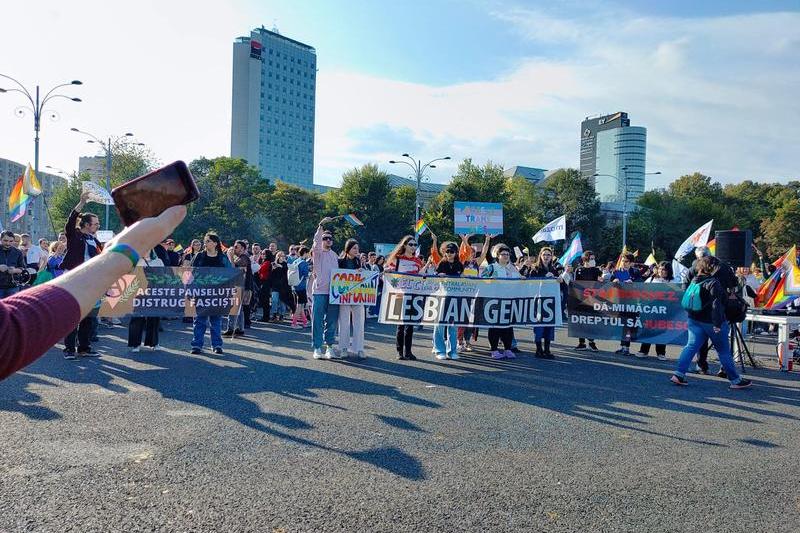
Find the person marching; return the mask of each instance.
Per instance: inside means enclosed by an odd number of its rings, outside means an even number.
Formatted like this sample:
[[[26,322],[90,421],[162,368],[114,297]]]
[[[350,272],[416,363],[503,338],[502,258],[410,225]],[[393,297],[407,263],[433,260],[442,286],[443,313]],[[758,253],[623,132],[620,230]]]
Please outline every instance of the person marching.
[[[133,316],[130,320],[128,330],[128,348],[133,352],[139,352],[142,344],[142,338],[144,335],[144,345],[154,351],[159,348],[159,341],[160,317]],[[157,256],[153,250],[146,254],[147,260],[143,255],[138,262],[137,266],[144,267],[164,267],[163,260]]]
[[[359,359],[365,359],[364,346],[365,306],[358,304],[339,304],[339,351],[344,358],[351,354]],[[338,261],[338,268],[361,271],[364,267],[360,255],[358,242],[354,239],[347,239]]]
[[[223,355],[222,346],[223,342],[221,331],[222,315],[204,316],[198,315],[194,316],[193,327],[193,338],[191,342],[191,354],[201,354],[203,346],[206,329],[210,329],[211,342],[214,354]],[[206,267],[225,268],[233,267],[225,254],[221,250],[221,240],[215,233],[207,233],[204,238],[204,250],[195,255],[192,261],[192,268]]]
[[[631,283],[643,281],[639,269],[634,266],[634,254],[626,253],[622,256],[621,263],[621,269],[613,271],[609,281],[616,283]],[[623,337],[620,343],[620,347],[615,353],[619,355],[630,356],[630,350],[629,352],[631,332],[629,328],[623,327]],[[623,318],[631,317],[635,318],[635,314],[626,313],[622,313]]]
[[[674,278],[671,262],[667,261],[663,261],[657,265],[654,275],[645,280],[645,283],[674,283]],[[639,350],[635,355],[637,358],[643,358],[649,355],[651,344],[649,343],[642,343]],[[656,351],[656,355],[659,360],[666,360],[666,344],[656,344],[655,347]]]
[[[492,249],[492,257],[496,258],[496,262],[488,264],[485,269],[481,272],[482,277],[500,279],[511,279],[520,278],[521,274],[510,260],[511,250],[506,244],[498,243]],[[513,327],[493,327],[488,329],[488,336],[490,344],[491,354],[492,359],[515,359],[516,355],[511,351],[513,338]],[[504,351],[499,351],[499,341],[503,343]]]
[[[418,244],[413,235],[406,235],[398,244],[390,254],[387,260],[385,270],[391,272],[410,274],[418,274],[425,266],[423,262],[416,254]],[[396,348],[398,355],[398,360],[417,360],[412,351],[414,325],[398,325],[396,336]]]
[[[591,251],[585,251],[582,255],[582,264],[575,272],[575,281],[591,281],[595,282],[602,281],[603,275],[602,270],[596,266],[595,254]],[[587,348],[584,338],[579,338],[577,347],[575,349],[579,351],[586,350]],[[598,348],[593,338],[588,340],[588,347],[592,352],[597,352]]]
[[[325,216],[319,223],[317,230],[313,238],[312,257],[313,265],[312,304],[312,335],[313,359],[340,359],[340,354],[334,345],[339,312],[339,306],[329,303],[330,281],[332,271],[338,267],[338,255],[332,250],[333,238],[331,232],[324,229],[323,225],[335,219]],[[326,351],[322,351],[323,339],[327,347]]]
[[[457,351],[457,327],[452,325],[435,324],[433,332],[433,352],[437,360],[445,360],[448,358],[455,360],[459,358]],[[438,276],[458,277],[463,273],[464,267],[458,256],[459,249],[454,242],[444,242],[443,246],[444,258],[440,260],[436,268],[436,272]],[[447,345],[445,339],[445,334],[447,337]]]
[[[553,250],[549,247],[543,247],[540,251],[537,259],[527,273],[527,277],[532,278],[545,278],[558,279],[563,283],[562,273],[564,269],[553,259]],[[554,339],[555,333],[555,327],[550,327],[537,326],[533,328],[536,346],[536,351],[535,356],[539,358],[553,359],[554,357],[550,350],[551,343]]]

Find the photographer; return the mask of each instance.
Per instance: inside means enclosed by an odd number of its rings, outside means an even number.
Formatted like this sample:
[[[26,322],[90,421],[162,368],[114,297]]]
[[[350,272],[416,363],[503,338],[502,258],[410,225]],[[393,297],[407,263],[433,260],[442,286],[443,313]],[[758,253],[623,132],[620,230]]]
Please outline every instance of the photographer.
[[[35,360],[78,325],[82,316],[86,316],[112,284],[125,274],[131,272],[139,256],[158,243],[182,221],[186,213],[184,205],[168,209],[158,217],[142,219],[124,230],[106,246],[106,252],[99,254],[50,282],[27,290],[0,301],[0,338],[4,340],[0,345],[0,380],[4,378]]]
[[[26,268],[26,264],[24,254],[18,249],[13,246],[15,240],[14,233],[10,231],[3,231],[0,235],[0,299],[16,294],[20,289],[12,277],[17,274],[21,274]]]

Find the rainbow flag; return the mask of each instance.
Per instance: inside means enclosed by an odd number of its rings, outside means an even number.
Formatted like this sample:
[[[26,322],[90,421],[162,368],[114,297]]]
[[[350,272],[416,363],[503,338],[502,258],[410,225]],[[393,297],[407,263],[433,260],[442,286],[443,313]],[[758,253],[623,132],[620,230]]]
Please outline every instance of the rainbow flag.
[[[355,227],[356,226],[364,226],[363,222],[354,214],[345,214],[347,215],[343,215],[343,218],[350,224]]]
[[[14,222],[24,216],[26,211],[26,206],[30,199],[23,189],[23,177],[21,176],[13,188],[8,201],[8,209],[11,222]]]
[[[712,255],[716,256],[716,243],[715,239],[711,239],[706,245]]]
[[[766,302],[765,307],[771,309],[780,309],[786,306],[794,298],[785,294],[786,275],[783,272],[775,290]]]
[[[23,178],[23,190],[27,195],[34,196],[39,196],[42,192],[42,188],[35,174],[34,170],[29,163],[24,173]]]
[[[415,233],[418,235],[422,235],[428,228],[427,224],[425,223],[423,219],[419,219],[416,223],[414,227]]]

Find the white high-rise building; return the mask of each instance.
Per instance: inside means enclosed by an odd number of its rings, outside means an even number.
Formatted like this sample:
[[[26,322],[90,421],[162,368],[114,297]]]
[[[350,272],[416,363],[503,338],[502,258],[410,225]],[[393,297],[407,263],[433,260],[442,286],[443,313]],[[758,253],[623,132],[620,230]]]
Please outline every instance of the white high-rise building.
[[[79,157],[79,163],[78,170],[79,174],[87,173],[93,182],[101,183],[105,188],[106,168],[106,156],[83,156]]]
[[[250,164],[258,167],[263,177],[272,181],[279,180],[313,190],[316,65],[316,53],[314,48],[261,27],[253,30],[249,37],[238,37],[233,46],[232,122],[231,133],[231,156],[245,159]]]

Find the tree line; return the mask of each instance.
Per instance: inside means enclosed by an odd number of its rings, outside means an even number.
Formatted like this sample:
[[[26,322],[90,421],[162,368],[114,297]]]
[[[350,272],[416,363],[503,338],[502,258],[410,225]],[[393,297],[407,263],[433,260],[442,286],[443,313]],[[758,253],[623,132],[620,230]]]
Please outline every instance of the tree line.
[[[363,249],[373,249],[375,243],[396,242],[413,231],[415,208],[415,188],[408,186],[394,188],[389,185],[389,175],[372,163],[345,172],[339,188],[322,194],[281,182],[262,179],[258,170],[241,159],[222,157],[196,159],[189,164],[201,193],[200,199],[189,206],[188,216],[172,237],[184,244],[210,230],[218,233],[226,243],[239,238],[261,243],[275,241],[282,246],[310,239],[321,217],[355,213],[365,226],[354,227],[343,222],[334,227],[334,237],[339,246],[348,238],[356,238]],[[684,239],[712,217],[715,230],[737,228],[753,230],[755,244],[773,258],[800,240],[800,180],[783,184],[748,181],[724,186],[699,173],[678,177],[665,189],[646,191],[628,215],[628,249],[640,251],[642,260],[653,248],[659,260],[671,258]],[[480,165],[467,158],[460,163],[447,187],[423,209],[423,219],[441,241],[458,238],[453,233],[453,201],[498,202],[504,205],[504,234],[494,240],[536,252],[545,243],[534,244],[530,238],[547,222],[566,214],[568,239],[556,245],[556,254],[564,250],[572,234],[580,230],[584,249],[592,249],[602,260],[611,260],[620,253],[623,226],[619,217],[610,220],[603,214],[592,184],[575,169],[559,169],[537,185],[521,177],[505,178],[502,166],[491,162]],[[120,145],[115,151],[111,186],[116,186],[159,166],[150,152],[131,145]],[[81,183],[90,177],[79,174],[55,192],[50,205],[55,227],[62,227],[80,195]],[[118,232],[121,224],[113,209],[110,228]],[[430,243],[430,232],[420,237],[425,250]]]

